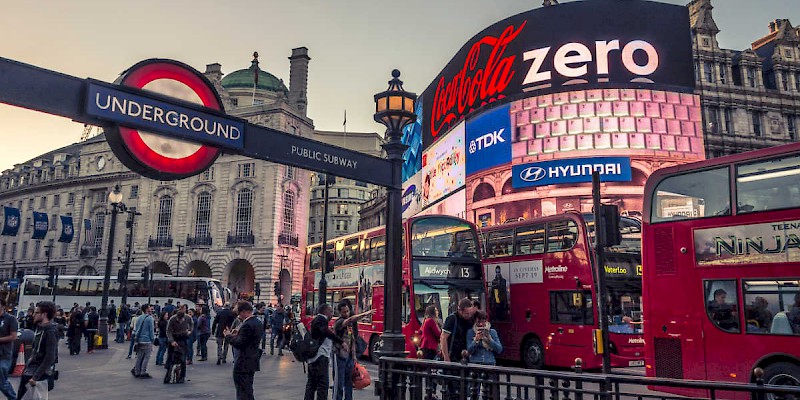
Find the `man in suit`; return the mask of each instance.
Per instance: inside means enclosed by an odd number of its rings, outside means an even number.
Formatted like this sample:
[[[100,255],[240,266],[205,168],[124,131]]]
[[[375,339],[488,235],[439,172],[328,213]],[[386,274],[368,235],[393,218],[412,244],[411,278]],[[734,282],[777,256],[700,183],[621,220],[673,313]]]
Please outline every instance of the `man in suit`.
[[[213,322],[211,330],[215,334],[217,345],[217,365],[227,362],[227,358],[229,346],[229,340],[225,338],[224,333],[225,330],[230,328],[236,316],[230,308],[230,305],[226,303],[224,308],[218,310]]]
[[[253,385],[255,372],[260,370],[260,360],[261,352],[259,345],[264,328],[261,322],[253,316],[253,308],[250,302],[242,300],[237,303],[238,318],[243,321],[236,330],[225,329],[225,335],[233,347],[238,350],[238,356],[234,359],[233,379],[236,390],[236,400],[254,400]]]

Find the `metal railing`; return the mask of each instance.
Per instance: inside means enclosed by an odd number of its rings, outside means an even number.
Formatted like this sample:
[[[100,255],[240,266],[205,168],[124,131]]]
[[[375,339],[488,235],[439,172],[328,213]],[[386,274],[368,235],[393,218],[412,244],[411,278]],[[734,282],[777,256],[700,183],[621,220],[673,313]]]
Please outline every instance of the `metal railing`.
[[[379,376],[375,383],[375,393],[382,400],[514,400],[520,399],[547,400],[612,400],[633,399],[637,400],[698,399],[728,399],[732,398],[761,400],[800,399],[800,387],[765,385],[759,377],[754,384],[745,384],[653,378],[624,375],[585,374],[580,367],[580,360],[576,360],[575,372],[531,370],[525,369],[413,359],[382,357],[380,361]],[[654,391],[660,390],[681,391],[686,396]],[[763,371],[756,369],[756,376],[763,376]]]
[[[173,240],[171,236],[159,237],[153,238],[151,235],[148,239],[148,249],[170,248],[173,247]]]
[[[251,233],[245,234],[231,235],[229,231],[227,238],[227,245],[231,246],[242,245],[254,245],[254,235]]]
[[[187,235],[186,244],[187,247],[208,247],[212,246],[213,240],[210,235],[202,236],[196,236],[192,237]]]
[[[296,247],[298,247],[299,243],[299,236],[296,234],[282,232],[279,234],[278,241],[278,245],[286,245]]]

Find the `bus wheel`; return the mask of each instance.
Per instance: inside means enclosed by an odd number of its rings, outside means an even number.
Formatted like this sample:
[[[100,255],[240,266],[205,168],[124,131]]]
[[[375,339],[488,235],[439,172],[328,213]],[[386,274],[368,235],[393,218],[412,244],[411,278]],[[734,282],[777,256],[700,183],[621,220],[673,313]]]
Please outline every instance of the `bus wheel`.
[[[795,386],[800,386],[800,366],[786,362],[779,362],[767,366],[764,370],[764,383],[772,385]],[[767,394],[766,399],[769,400],[777,400],[793,398],[795,396],[785,396],[773,394]]]
[[[526,368],[533,369],[541,369],[544,365],[544,349],[540,341],[535,337],[527,340],[523,347],[522,360]]]
[[[382,342],[378,335],[374,335],[370,338],[369,347],[369,358],[373,363],[378,364],[379,360],[379,352],[382,346]]]

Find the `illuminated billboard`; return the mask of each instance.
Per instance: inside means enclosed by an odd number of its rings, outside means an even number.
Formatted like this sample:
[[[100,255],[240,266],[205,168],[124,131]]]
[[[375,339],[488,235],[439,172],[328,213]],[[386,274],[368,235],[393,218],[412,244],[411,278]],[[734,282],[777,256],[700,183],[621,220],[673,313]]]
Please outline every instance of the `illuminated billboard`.
[[[478,117],[467,120],[466,125],[466,140],[467,144],[466,165],[466,174],[470,175],[476,172],[502,164],[508,163],[511,158],[512,131],[508,104],[484,113]]]
[[[581,88],[649,88],[657,86],[679,92],[691,92],[694,82],[688,11],[686,7],[646,1],[593,0],[540,8],[516,15],[496,23],[476,35],[461,48],[423,93],[424,98],[422,131],[423,149],[428,147],[469,115],[479,112],[483,108],[531,96]]]
[[[431,204],[465,186],[466,170],[465,145],[465,124],[461,124],[434,145],[425,150],[422,156],[422,175],[421,179],[422,191],[421,203],[425,205]]]

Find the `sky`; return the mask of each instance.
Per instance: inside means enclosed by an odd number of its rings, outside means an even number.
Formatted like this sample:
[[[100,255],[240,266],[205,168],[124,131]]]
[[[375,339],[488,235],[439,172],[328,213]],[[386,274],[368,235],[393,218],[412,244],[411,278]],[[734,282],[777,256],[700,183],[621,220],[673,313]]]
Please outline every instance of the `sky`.
[[[260,67],[281,79],[289,86],[289,57],[292,48],[305,46],[309,49],[308,114],[318,130],[342,130],[343,114],[347,110],[347,132],[383,132],[386,128],[373,121],[374,94],[385,90],[393,68],[400,69],[406,90],[420,94],[462,46],[474,35],[499,20],[541,6],[541,0],[406,0],[401,2],[366,0],[245,0],[233,2],[207,0],[71,1],[5,1],[0,19],[0,56],[74,76],[112,82],[125,69],[146,58],[171,58],[188,64],[202,72],[207,64],[220,63],[224,74],[248,68],[254,51],[259,53]],[[62,118],[0,104],[0,172],[49,151],[79,141],[84,126]],[[767,33],[769,20],[787,18],[796,25],[800,23],[798,0],[713,0],[715,20],[721,32],[718,36],[722,48],[743,49]],[[688,0],[662,0],[668,3],[685,5]]]

